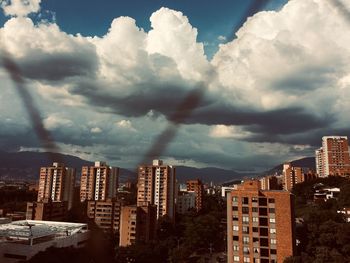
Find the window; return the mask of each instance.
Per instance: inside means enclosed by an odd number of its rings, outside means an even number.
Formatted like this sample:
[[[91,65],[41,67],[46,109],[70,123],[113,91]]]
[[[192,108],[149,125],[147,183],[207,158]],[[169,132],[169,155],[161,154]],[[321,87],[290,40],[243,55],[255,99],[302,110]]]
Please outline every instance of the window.
[[[238,207],[237,206],[233,206],[232,209],[232,211],[238,211]]]
[[[269,213],[275,213],[275,208],[269,208]]]
[[[238,221],[238,219],[239,221],[238,216],[233,216],[232,219],[234,221]]]
[[[270,203],[275,203],[275,199],[273,198],[269,198],[268,201]]]
[[[276,222],[275,218],[270,218],[269,221],[271,223],[276,223]]]
[[[276,239],[271,239],[270,242],[272,244],[276,244],[276,242],[277,244]]]
[[[245,223],[249,223],[249,217],[247,216],[243,216],[242,218],[242,222]]]
[[[242,207],[242,213],[245,214],[249,214],[249,207]]]
[[[258,212],[258,208],[256,207],[252,207],[252,212]]]
[[[252,201],[253,203],[257,203],[258,202],[258,198],[256,197],[252,197]]]
[[[249,227],[245,226],[242,227],[242,232],[246,234],[249,234]]]
[[[267,218],[259,218],[259,225],[262,226],[267,226],[268,225],[268,221]]]
[[[266,228],[260,228],[260,236],[268,236],[268,229]]]
[[[250,258],[248,257],[244,257],[244,262],[250,262]]]
[[[276,234],[276,229],[274,228],[270,228],[270,233],[272,234]]]
[[[269,249],[267,249],[261,248],[261,253],[259,254],[263,257],[269,257]]]
[[[258,217],[254,217],[253,216],[252,221],[258,223],[259,222],[259,218]]]
[[[245,247],[247,246],[243,247],[243,253],[247,255],[248,254],[250,253],[249,247]]]
[[[259,238],[255,237],[253,237],[253,243],[260,241],[259,240]]]
[[[266,238],[260,238],[260,246],[265,246],[266,248],[269,244],[268,243],[268,239]]]
[[[238,197],[237,196],[233,196],[232,198],[232,202],[238,202]]]
[[[234,256],[233,258],[234,262],[239,262],[239,256]]]
[[[239,236],[233,236],[233,241],[239,241]]]
[[[259,215],[262,216],[267,216],[267,208],[259,208]]]
[[[270,252],[270,254],[274,255],[278,254],[277,253],[276,249],[271,249]]]
[[[247,236],[243,236],[243,243],[245,244],[249,244],[249,237]]]
[[[247,205],[249,204],[249,198],[247,197],[243,197],[242,200],[242,204]]]
[[[253,227],[253,232],[258,232],[258,228],[257,227]]]
[[[267,206],[267,198],[259,198],[259,206]]]
[[[233,251],[239,251],[239,246],[238,245],[234,245],[233,247]]]
[[[239,226],[234,225],[233,227],[233,231],[239,231]]]

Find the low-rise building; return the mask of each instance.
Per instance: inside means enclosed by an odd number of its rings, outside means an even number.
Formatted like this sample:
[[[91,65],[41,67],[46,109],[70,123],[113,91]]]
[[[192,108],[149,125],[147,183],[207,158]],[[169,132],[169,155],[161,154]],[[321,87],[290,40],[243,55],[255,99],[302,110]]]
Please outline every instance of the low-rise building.
[[[194,192],[180,192],[177,197],[176,202],[176,209],[177,213],[181,214],[185,214],[189,212],[189,210],[194,209],[196,209],[196,193]]]
[[[34,220],[55,221],[65,221],[67,220],[68,210],[68,202],[60,202],[62,201],[55,202],[50,201],[46,202],[28,202],[27,205],[26,219],[29,220]]]
[[[5,263],[14,263],[20,261],[24,261],[28,260],[41,251],[45,251],[48,247],[81,247],[85,245],[89,237],[89,232],[87,224],[75,223],[69,223],[46,221],[42,221],[24,220],[0,225],[0,262]]]

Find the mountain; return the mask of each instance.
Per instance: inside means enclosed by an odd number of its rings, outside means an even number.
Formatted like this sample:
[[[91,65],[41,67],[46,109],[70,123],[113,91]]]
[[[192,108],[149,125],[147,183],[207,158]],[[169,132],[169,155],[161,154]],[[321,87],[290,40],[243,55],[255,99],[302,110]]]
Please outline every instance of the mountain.
[[[315,161],[315,157],[306,157],[304,158],[299,159],[292,161],[291,162],[292,166],[300,167],[308,169],[315,170],[316,165]],[[276,173],[281,174],[283,170],[283,164],[279,164],[270,170],[263,173],[265,175],[275,174]]]
[[[38,178],[40,167],[53,165],[51,161],[48,157],[48,153],[38,152],[18,152],[12,153],[4,152],[0,152],[0,179],[16,179],[34,181],[38,180]],[[87,161],[72,155],[67,155],[56,153],[50,153],[53,159],[60,160],[64,162],[66,166],[71,167],[76,169],[79,178],[82,166],[88,166],[93,165],[93,162]],[[125,181],[131,178],[136,178],[136,174],[133,172],[126,169],[120,168],[120,180]]]
[[[184,183],[188,180],[197,178],[207,183],[213,182],[214,183],[223,183],[229,181],[242,179],[240,178],[244,177],[240,174],[232,170],[228,170],[217,168],[212,167],[204,168],[197,168],[182,166],[176,166],[176,177],[179,183]]]
[[[11,179],[35,181],[38,180],[39,171],[40,167],[52,165],[47,153],[37,152],[18,152],[14,153],[2,152],[0,150],[0,179]],[[213,182],[214,183],[222,183],[224,182],[238,180],[245,176],[232,170],[228,170],[217,168],[197,168],[182,166],[176,166],[176,176],[179,183],[184,183],[188,180],[198,178],[207,183]],[[80,175],[81,167],[92,165],[93,163],[71,155],[66,155],[55,153],[50,153],[53,159],[62,160],[66,166],[76,168],[78,175],[78,180]],[[136,180],[137,177],[135,172],[131,170],[120,168],[120,181],[124,182],[128,180]]]

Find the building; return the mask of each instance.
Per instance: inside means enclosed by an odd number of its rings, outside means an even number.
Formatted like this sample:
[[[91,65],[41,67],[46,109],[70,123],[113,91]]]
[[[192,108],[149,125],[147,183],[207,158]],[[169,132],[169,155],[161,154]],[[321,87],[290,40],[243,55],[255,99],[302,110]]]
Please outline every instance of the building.
[[[137,204],[139,207],[146,203],[157,206],[157,218],[164,216],[168,216],[170,219],[174,219],[175,213],[175,192],[176,188],[175,183],[175,168],[171,166],[163,164],[163,161],[159,160],[153,160],[153,165],[143,165],[139,166],[138,171],[138,181]]]
[[[118,184],[119,168],[115,167],[110,167],[104,162],[97,161],[92,167],[86,166],[82,167],[81,181],[80,188],[80,201],[82,202],[86,200],[104,201],[104,200],[116,198],[117,194]]]
[[[227,227],[228,263],[239,262],[249,262],[270,263],[283,262],[285,258],[294,255],[295,248],[294,219],[294,197],[290,192],[282,190],[261,190],[260,185],[258,180],[249,180],[238,186],[237,190],[231,191],[227,197]]]
[[[194,192],[180,192],[177,197],[176,200],[176,212],[180,214],[185,214],[189,212],[189,210],[194,209],[196,209],[197,211],[196,204],[196,193]]]
[[[107,200],[105,201],[88,201],[87,206],[87,216],[96,223],[97,226],[101,228],[104,232],[109,233],[119,233],[120,221],[120,216],[121,212],[122,202],[117,200]]]
[[[345,136],[323,136],[322,139],[322,147],[315,152],[316,158],[316,165],[317,173],[320,177],[337,176],[346,176],[350,175],[350,158],[349,153],[348,138]]]
[[[40,173],[38,195],[37,202],[47,202],[50,200],[55,202],[60,201],[66,201],[68,204],[68,209],[72,208],[73,201],[75,181],[75,169],[71,168],[67,168],[63,163],[54,162],[52,167],[40,167]]]
[[[190,180],[186,182],[187,186],[187,191],[190,192],[194,192],[196,197],[196,203],[195,201],[196,210],[199,211],[202,209],[204,192],[204,188],[202,183],[201,180],[197,179],[195,180]]]
[[[86,224],[76,223],[69,223],[45,221],[38,221],[27,220],[23,221],[18,221],[7,224],[0,225],[0,262],[5,263],[11,263],[28,260],[41,251],[45,251],[48,247],[57,247],[59,248],[72,246],[78,248],[82,247],[86,244],[89,237],[89,231]]]
[[[119,244],[121,247],[129,246],[136,243],[146,243],[150,241],[155,239],[156,235],[157,218],[156,216],[157,206],[153,205],[146,204],[142,206],[135,206],[137,205],[129,206],[123,206],[121,212]]]
[[[231,192],[233,190],[237,189],[237,185],[233,185],[231,186],[222,186],[221,189],[221,197],[226,199],[227,198],[227,194]]]
[[[49,201],[47,202],[28,202],[27,205],[26,219],[29,220],[34,220],[55,221],[67,221],[68,203],[66,202],[57,202]]]
[[[262,190],[279,190],[280,188],[280,186],[278,182],[278,178],[277,177],[272,175],[273,176],[266,176],[260,179],[260,185]]]
[[[292,163],[285,163],[283,166],[283,189],[289,191],[291,191],[295,184],[301,183],[304,182],[304,177],[303,172],[301,167],[294,167],[290,164]]]

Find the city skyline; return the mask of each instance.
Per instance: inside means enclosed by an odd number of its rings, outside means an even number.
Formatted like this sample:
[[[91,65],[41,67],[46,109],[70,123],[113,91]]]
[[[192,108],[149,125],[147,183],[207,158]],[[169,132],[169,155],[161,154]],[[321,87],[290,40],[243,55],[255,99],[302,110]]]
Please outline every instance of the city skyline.
[[[206,92],[202,101],[180,128],[176,137],[160,157],[167,163],[199,167],[212,166],[239,169],[249,168],[263,170],[285,161],[313,155],[323,135],[349,135],[349,118],[342,113],[348,108],[349,66],[346,62],[350,54],[347,46],[349,25],[336,7],[322,0],[308,1],[293,0],[283,7],[284,1],[265,7],[268,11],[259,12],[240,28],[233,40],[235,24],[248,7],[239,1],[232,5],[232,18],[227,11],[211,28],[205,20],[209,2],[202,6],[179,4],[168,1],[149,6],[144,12],[136,12],[128,5],[116,6],[107,12],[108,21],[95,21],[102,16],[97,10],[94,20],[97,26],[89,31],[78,23],[78,15],[74,22],[71,14],[62,15],[62,5],[47,1],[33,1],[31,7],[8,6],[2,0],[3,12],[0,31],[1,49],[6,48],[23,72],[28,88],[41,110],[44,124],[64,153],[75,155],[90,160],[105,160],[113,166],[135,168],[154,140],[165,128],[176,107],[192,89],[202,85]],[[0,79],[5,84],[0,101],[1,148],[8,151],[26,150],[43,151],[36,139],[21,103],[6,73],[1,68]],[[82,13],[90,14],[92,7],[88,5]],[[111,7],[107,1],[98,8]]]

